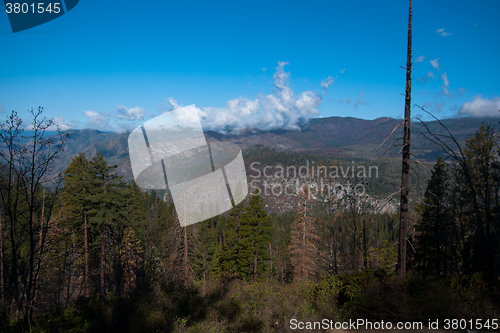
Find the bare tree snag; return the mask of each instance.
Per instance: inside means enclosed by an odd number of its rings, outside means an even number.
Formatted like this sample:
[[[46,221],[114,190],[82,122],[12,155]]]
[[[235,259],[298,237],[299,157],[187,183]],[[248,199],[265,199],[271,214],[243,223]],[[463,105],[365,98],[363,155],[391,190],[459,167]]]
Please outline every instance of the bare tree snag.
[[[409,177],[410,161],[410,139],[411,129],[410,109],[411,103],[411,75],[412,39],[412,0],[409,0],[408,40],[407,53],[406,78],[405,110],[404,125],[403,151],[402,158],[402,171],[401,194],[400,208],[399,229],[399,240],[398,263],[398,271],[400,275],[405,275],[406,271],[407,236],[408,208]]]
[[[4,292],[5,294],[4,287],[4,268],[3,261],[4,263],[3,252],[3,217],[1,213],[0,214],[0,311],[3,312],[4,308],[5,299]]]
[[[187,229],[187,225],[185,225],[183,230],[184,242],[184,248],[183,259],[184,263],[183,267],[184,271],[184,285],[186,289],[189,285],[189,265],[188,248]]]

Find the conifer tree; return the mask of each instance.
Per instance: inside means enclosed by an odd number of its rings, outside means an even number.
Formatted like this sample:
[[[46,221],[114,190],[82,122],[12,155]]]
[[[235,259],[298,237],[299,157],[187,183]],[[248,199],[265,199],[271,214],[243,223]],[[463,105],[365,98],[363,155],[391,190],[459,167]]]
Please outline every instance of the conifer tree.
[[[247,279],[253,278],[255,280],[257,276],[269,271],[270,255],[269,247],[272,242],[272,218],[267,214],[265,201],[259,193],[252,193],[240,220],[240,236],[238,244],[239,246],[237,258],[237,262],[240,278]]]
[[[496,136],[492,128],[482,124],[477,131],[466,140],[466,146],[463,152],[465,162],[459,170],[459,182],[462,193],[469,203],[465,209],[475,213],[469,214],[469,222],[465,226],[469,235],[466,246],[470,248],[470,262],[466,264],[467,268],[476,271],[500,272],[500,222],[499,195],[500,171],[498,159],[499,147]]]
[[[243,219],[243,213],[246,206],[245,202],[242,202],[231,210],[227,218],[225,226],[223,230],[223,242],[219,251],[218,264],[220,267],[219,272],[226,272],[239,274],[240,270],[239,256],[241,235],[241,219]]]
[[[116,165],[108,166],[101,153],[97,153],[89,164],[89,171],[91,182],[90,192],[92,203],[92,207],[91,211],[94,229],[94,232],[99,235],[96,241],[100,243],[99,276],[99,289],[101,294],[105,294],[106,290],[105,285],[105,281],[107,268],[106,261],[106,248],[120,243],[125,225],[124,208],[125,200],[121,191],[124,187],[124,183],[120,181],[122,177],[115,174]],[[110,257],[116,260],[120,257],[113,251]],[[118,264],[114,261],[111,266]]]
[[[199,256],[195,260],[195,265],[194,269],[197,276],[205,281],[209,274],[211,269],[217,248],[217,234],[218,236],[217,226],[219,222],[219,217],[214,217],[210,219],[200,223],[196,226],[198,227],[200,244],[199,251]]]
[[[453,219],[450,186],[450,177],[447,166],[440,156],[435,165],[425,193],[423,203],[418,207],[421,217],[416,226],[417,236],[417,251],[415,259],[415,266],[425,274],[429,274],[437,276],[446,276],[451,270],[450,264],[454,255],[453,251],[454,247]]]
[[[89,162],[83,153],[79,153],[79,155],[73,157],[71,162],[64,172],[64,186],[62,192],[62,201],[64,209],[64,213],[65,219],[68,223],[70,228],[65,230],[71,234],[76,231],[77,237],[83,234],[84,264],[84,274],[82,282],[83,284],[84,295],[88,295],[89,263],[89,236],[88,213],[91,208],[90,189],[91,183],[89,171]]]

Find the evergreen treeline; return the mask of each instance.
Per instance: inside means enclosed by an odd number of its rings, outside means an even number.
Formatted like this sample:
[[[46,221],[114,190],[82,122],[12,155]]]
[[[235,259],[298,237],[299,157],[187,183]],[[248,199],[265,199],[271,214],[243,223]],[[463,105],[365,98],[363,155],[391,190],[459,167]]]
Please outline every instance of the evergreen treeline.
[[[426,275],[438,276],[459,275],[468,273],[481,272],[500,275],[500,164],[498,160],[500,149],[497,138],[492,128],[483,125],[466,141],[464,149],[452,155],[450,160],[445,162],[442,158],[438,160],[432,172],[424,198],[418,209],[421,217],[417,225],[417,248],[415,262],[416,268]]]

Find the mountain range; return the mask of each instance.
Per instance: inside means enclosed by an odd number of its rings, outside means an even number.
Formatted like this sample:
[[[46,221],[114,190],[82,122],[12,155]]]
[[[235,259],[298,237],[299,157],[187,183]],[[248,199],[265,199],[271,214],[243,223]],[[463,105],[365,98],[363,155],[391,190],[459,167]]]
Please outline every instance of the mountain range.
[[[402,137],[402,119],[382,118],[367,120],[350,117],[314,118],[301,127],[300,131],[284,130],[261,131],[250,129],[238,134],[226,134],[208,131],[205,134],[207,141],[221,141],[237,143],[244,151],[251,147],[260,145],[284,151],[303,153],[330,158],[346,158],[360,160],[371,160],[380,158],[386,151],[385,158],[394,158],[400,155],[401,141],[396,139]],[[129,161],[127,137],[129,133],[112,133],[88,129],[68,131],[69,136],[65,145],[65,150],[61,155],[55,171],[63,171],[70,163],[72,157],[82,152],[89,158],[100,152],[109,163],[117,165],[117,172],[124,176],[124,180],[129,180],[133,178]],[[447,128],[459,143],[463,144],[467,137],[474,133],[482,123],[494,126],[498,124],[498,118],[449,118],[441,121],[445,128],[435,121],[426,124],[432,133],[440,135],[447,135]],[[435,161],[437,157],[443,154],[442,148],[425,137],[426,130],[421,122],[413,121],[412,132],[411,151],[421,159],[429,161]],[[386,152],[391,143],[396,143],[395,147]]]

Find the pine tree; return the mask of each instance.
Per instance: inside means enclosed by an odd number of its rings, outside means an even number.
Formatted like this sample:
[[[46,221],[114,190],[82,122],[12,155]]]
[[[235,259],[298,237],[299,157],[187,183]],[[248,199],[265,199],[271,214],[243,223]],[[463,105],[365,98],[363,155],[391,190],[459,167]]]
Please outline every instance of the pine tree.
[[[240,272],[240,263],[238,259],[239,257],[241,234],[241,219],[243,219],[243,214],[246,207],[245,202],[242,202],[231,210],[227,218],[225,226],[223,230],[223,240],[218,258],[219,271],[222,272],[236,273]]]
[[[217,226],[219,221],[219,217],[215,217],[200,223],[197,225],[199,233],[200,244],[199,251],[199,256],[195,260],[194,264],[195,264],[194,270],[196,275],[204,280],[207,278],[210,273],[214,258],[217,251],[217,234],[218,236]]]
[[[125,184],[119,180],[123,177],[115,174],[116,165],[108,166],[101,153],[97,153],[89,163],[89,170],[91,185],[89,189],[92,207],[88,214],[92,214],[94,233],[100,236],[95,240],[100,243],[99,276],[99,288],[101,295],[106,293],[105,281],[107,268],[106,251],[108,247],[112,250],[109,257],[115,260],[119,258],[116,245],[120,244],[125,225],[124,207],[125,202],[122,190]],[[108,266],[121,266],[115,261]],[[120,285],[119,274],[117,284]]]
[[[62,192],[62,201],[64,208],[64,216],[70,229],[61,226],[61,231],[66,228],[66,232],[71,234],[76,231],[77,237],[81,235],[83,239],[84,259],[84,274],[82,282],[83,284],[84,295],[88,295],[89,263],[89,236],[88,213],[91,208],[90,190],[90,186],[89,162],[83,153],[72,158],[71,162],[64,172],[64,186]]]
[[[437,276],[445,276],[451,272],[451,264],[454,254],[454,243],[453,220],[450,186],[450,177],[448,168],[442,158],[439,158],[434,168],[426,190],[422,204],[417,207],[421,217],[416,226],[417,236],[417,250],[415,260],[415,266],[425,274]]]
[[[466,226],[470,239],[466,240],[471,251],[469,268],[473,271],[493,271],[500,272],[500,219],[499,208],[500,170],[498,160],[499,147],[495,133],[491,127],[487,127],[482,124],[476,132],[467,139],[464,151],[465,164],[459,172],[459,182],[462,188],[462,194],[469,203],[467,209],[475,213],[469,218],[469,222]]]
[[[272,242],[272,219],[268,215],[266,209],[266,203],[260,194],[253,193],[250,198],[246,206],[240,221],[240,233],[238,257],[238,264],[240,276],[244,279],[256,278],[269,270],[270,256],[270,246]]]
[[[243,202],[231,210],[226,222],[223,227],[220,237],[220,245],[217,250],[216,259],[211,271],[215,273],[228,272],[232,272],[242,279],[256,279],[264,273],[269,271],[270,255],[270,249],[272,241],[272,218],[267,214],[265,201],[259,194],[255,193],[250,198],[248,203]]]

